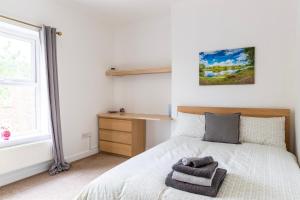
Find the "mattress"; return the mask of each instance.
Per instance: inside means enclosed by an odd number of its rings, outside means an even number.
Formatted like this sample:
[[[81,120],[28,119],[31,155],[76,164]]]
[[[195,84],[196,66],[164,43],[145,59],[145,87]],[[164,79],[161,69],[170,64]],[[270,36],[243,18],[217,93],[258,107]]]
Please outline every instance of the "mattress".
[[[214,199],[239,200],[300,200],[300,170],[294,155],[281,148],[263,145],[246,143],[236,145],[234,144],[214,143],[202,141],[196,138],[180,136],[177,136],[135,157],[108,171],[104,174],[97,178],[84,188],[76,198],[78,200],[118,200],[183,200],[204,200],[213,198],[181,191],[165,186],[165,178],[170,171],[173,164],[183,157],[206,156],[210,155],[218,162],[220,167],[227,169],[228,173],[221,187],[217,197]]]

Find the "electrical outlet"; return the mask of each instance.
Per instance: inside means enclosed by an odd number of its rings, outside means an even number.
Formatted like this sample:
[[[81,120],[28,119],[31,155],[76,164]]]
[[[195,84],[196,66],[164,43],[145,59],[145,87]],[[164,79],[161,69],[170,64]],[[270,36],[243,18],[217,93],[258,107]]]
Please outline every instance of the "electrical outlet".
[[[91,132],[84,132],[86,133],[82,133],[82,138],[87,138],[91,137]]]

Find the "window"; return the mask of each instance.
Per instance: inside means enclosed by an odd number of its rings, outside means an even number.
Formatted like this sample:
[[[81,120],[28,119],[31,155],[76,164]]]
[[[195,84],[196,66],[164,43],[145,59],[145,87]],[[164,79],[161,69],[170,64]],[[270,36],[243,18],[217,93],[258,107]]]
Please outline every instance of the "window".
[[[7,146],[44,139],[49,137],[48,130],[48,117],[45,117],[46,112],[44,108],[42,100],[41,75],[42,71],[40,67],[40,41],[38,32],[1,22],[0,23],[0,127],[8,128],[11,133],[9,140],[0,139],[0,147]]]

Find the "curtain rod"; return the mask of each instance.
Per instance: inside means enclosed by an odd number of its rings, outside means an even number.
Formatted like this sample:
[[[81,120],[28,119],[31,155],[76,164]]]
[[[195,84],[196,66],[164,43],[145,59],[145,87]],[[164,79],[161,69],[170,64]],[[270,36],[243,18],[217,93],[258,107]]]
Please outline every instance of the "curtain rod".
[[[43,27],[39,26],[26,22],[19,20],[9,17],[2,15],[0,15],[1,18],[3,18],[13,21],[27,25],[33,27],[40,29]],[[57,35],[62,36],[62,32],[56,32]]]

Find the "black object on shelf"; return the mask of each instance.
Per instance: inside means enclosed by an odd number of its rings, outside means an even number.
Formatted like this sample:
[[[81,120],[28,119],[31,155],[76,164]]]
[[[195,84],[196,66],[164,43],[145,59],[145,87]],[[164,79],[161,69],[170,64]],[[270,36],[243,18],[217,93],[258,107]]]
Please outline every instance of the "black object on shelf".
[[[118,111],[110,110],[109,109],[108,113],[118,113]]]

